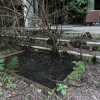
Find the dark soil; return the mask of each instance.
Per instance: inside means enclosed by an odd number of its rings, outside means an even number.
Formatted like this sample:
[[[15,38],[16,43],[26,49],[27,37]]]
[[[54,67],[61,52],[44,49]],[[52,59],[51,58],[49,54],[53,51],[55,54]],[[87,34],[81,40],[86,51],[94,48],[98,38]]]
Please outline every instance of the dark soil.
[[[26,51],[25,53],[18,55],[19,63],[20,69],[19,67],[16,71],[18,72],[16,73],[27,78],[41,84],[46,86],[52,89],[54,89],[56,86],[56,82],[51,81],[49,78],[51,78],[55,80],[58,80],[63,81],[67,76],[68,75],[73,71],[73,66],[74,66],[71,61],[71,60],[66,59],[52,56],[49,54],[37,53],[35,52],[31,53],[33,52],[28,52]],[[7,62],[7,60],[6,59],[6,63],[9,61],[9,57]]]

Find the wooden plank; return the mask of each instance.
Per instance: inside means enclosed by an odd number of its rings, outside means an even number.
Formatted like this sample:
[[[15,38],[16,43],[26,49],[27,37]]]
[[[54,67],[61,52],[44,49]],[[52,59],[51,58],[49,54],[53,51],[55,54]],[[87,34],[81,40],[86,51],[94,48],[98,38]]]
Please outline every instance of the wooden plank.
[[[19,75],[15,73],[14,72],[14,76],[18,78],[21,78],[22,80],[26,80],[25,81],[35,85],[36,86],[44,90],[44,91],[46,94],[49,90],[51,93],[55,93],[55,88],[53,89],[51,89],[45,86],[31,80]]]
[[[22,51],[18,51],[13,53],[8,54],[4,56],[1,56],[0,59],[8,57],[16,54],[22,53],[26,50],[20,50]]]

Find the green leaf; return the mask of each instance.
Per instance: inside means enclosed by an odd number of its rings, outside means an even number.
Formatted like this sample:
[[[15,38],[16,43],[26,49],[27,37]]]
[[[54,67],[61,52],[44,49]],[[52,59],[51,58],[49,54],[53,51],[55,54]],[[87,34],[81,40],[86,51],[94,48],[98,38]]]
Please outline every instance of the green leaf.
[[[48,95],[51,95],[52,94],[49,90],[48,93]]]
[[[73,70],[77,70],[77,67],[73,67]]]
[[[67,85],[63,85],[64,90],[65,89],[69,87]]]
[[[5,60],[6,59],[0,59],[0,63],[3,63]]]
[[[2,66],[4,66],[4,64],[0,64],[0,68]]]
[[[61,94],[66,95],[67,91],[63,89],[62,91],[61,89]]]
[[[6,88],[10,88],[12,87],[8,84],[7,83]]]
[[[2,86],[2,83],[0,81],[0,86]]]
[[[12,70],[16,69],[19,65],[18,57],[16,56],[15,56],[11,58],[7,65],[8,68]]]
[[[3,71],[4,69],[4,64],[0,64],[0,71]]]
[[[16,84],[12,84],[12,86],[11,84],[12,88],[16,88]]]
[[[61,88],[60,87],[56,89],[58,91],[56,92],[61,91]]]
[[[6,85],[6,88],[16,88],[16,84],[15,84],[10,83]]]
[[[79,65],[77,61],[72,61],[73,65],[74,63],[76,67],[77,66]]]
[[[3,95],[3,93],[4,92],[0,91],[0,95]]]

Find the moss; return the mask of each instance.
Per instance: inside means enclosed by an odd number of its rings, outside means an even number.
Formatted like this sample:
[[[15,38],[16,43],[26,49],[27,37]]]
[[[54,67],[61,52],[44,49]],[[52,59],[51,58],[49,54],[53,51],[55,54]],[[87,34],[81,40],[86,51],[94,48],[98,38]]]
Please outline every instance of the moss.
[[[11,70],[13,70],[17,68],[18,68],[19,64],[18,57],[16,56],[12,56],[14,57],[10,58],[9,62],[7,64],[7,68]]]

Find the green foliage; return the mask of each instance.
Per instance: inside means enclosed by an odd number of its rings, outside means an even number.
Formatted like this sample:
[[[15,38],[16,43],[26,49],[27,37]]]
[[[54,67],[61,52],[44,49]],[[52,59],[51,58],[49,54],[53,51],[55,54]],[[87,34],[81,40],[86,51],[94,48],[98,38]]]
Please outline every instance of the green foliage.
[[[19,64],[18,58],[19,57],[15,56],[11,58],[7,65],[8,69],[14,70],[14,69],[18,68]]]
[[[61,16],[62,12],[66,12],[67,14],[71,11],[73,11],[71,10],[75,11],[79,13],[83,13],[87,11],[88,10],[88,6],[84,5],[88,3],[88,0],[72,0],[70,1],[64,6],[60,9],[59,10],[55,9],[54,12],[53,12],[50,14],[48,15],[51,16],[57,14],[59,16]],[[61,0],[59,1],[63,1],[65,0]],[[66,14],[66,16],[67,16],[67,15]],[[68,19],[68,18],[67,17],[67,19]]]
[[[11,83],[6,84],[6,88],[10,89],[11,88],[16,88],[16,84],[14,84],[10,82]]]
[[[4,63],[5,59],[0,59],[0,71],[3,71],[4,69]]]
[[[5,85],[12,84],[12,77],[10,76],[6,76],[2,78],[0,78],[0,82],[1,81],[4,83],[8,83]],[[13,86],[12,85],[12,87],[13,87]]]
[[[25,100],[29,100],[27,96],[27,94],[24,99]]]
[[[4,64],[0,64],[0,71],[3,71],[4,69]]]
[[[3,95],[2,88],[0,86],[0,95]]]
[[[11,76],[7,76],[3,75],[5,76],[0,77],[0,95],[3,95],[3,90],[2,92],[3,88],[2,90],[3,87],[7,89],[9,89],[16,88],[16,84],[15,84],[11,81],[13,81],[13,78]]]
[[[0,81],[8,83],[11,83],[12,79],[12,77],[10,76],[6,76],[2,78],[0,78]]]
[[[48,95],[52,95],[53,94],[49,91],[48,90]]]
[[[47,98],[49,99],[52,94],[49,90],[48,92],[48,94]]]
[[[58,86],[56,90],[58,91],[56,92],[61,92],[62,95],[66,95],[68,87],[67,85],[62,84],[58,84]]]
[[[89,1],[85,0],[71,0],[71,2],[69,2],[67,6],[71,9],[69,10],[73,10],[79,13],[84,13],[87,9],[88,11],[88,7],[84,5]]]
[[[56,96],[56,100],[60,100],[60,97],[58,96]]]
[[[1,82],[0,83],[0,95],[3,95],[2,88],[1,87],[3,86]]]
[[[4,63],[5,59],[3,58],[4,59],[0,59],[0,64],[3,63]]]
[[[76,61],[71,62],[75,64],[75,67],[73,67],[73,71],[74,70],[68,77],[68,79],[72,80],[77,79],[79,74],[83,73],[85,70],[85,66],[83,61],[77,61],[79,62]]]
[[[83,61],[77,61],[79,62],[75,61],[71,62],[75,64],[75,67],[73,68],[74,70],[75,71],[79,73],[80,74],[84,72],[85,70],[85,66]]]

